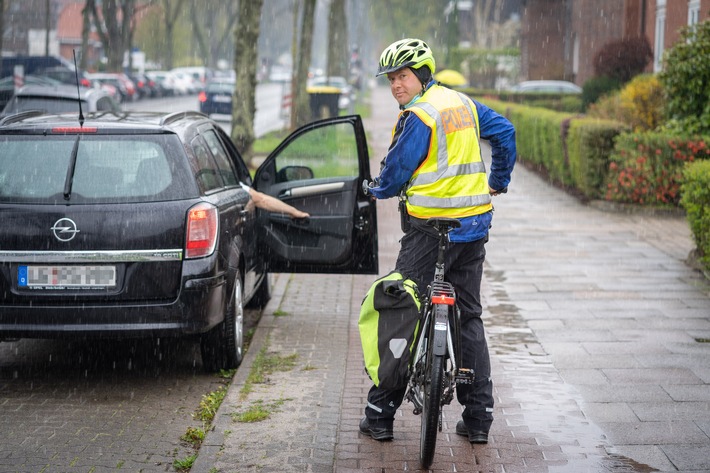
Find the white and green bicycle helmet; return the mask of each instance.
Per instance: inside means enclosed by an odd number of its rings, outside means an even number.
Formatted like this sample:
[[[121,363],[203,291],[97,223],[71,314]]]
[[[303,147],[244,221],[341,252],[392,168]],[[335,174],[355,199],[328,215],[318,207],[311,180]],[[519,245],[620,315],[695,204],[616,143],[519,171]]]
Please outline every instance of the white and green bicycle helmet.
[[[380,57],[378,70],[376,77],[407,67],[414,69],[418,69],[424,66],[428,66],[432,75],[435,73],[435,61],[431,50],[427,44],[421,40],[412,38],[408,38],[394,42],[383,51]]]

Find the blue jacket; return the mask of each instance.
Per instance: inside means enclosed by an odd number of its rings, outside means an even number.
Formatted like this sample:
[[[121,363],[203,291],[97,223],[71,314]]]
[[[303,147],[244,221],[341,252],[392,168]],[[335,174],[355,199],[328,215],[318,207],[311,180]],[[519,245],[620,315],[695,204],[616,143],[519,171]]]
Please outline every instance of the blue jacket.
[[[392,142],[381,166],[381,170],[376,187],[371,188],[371,193],[380,200],[397,196],[410,180],[414,172],[427,156],[432,131],[415,114],[404,110],[397,122]],[[516,159],[515,131],[513,125],[506,118],[474,100],[477,109],[481,139],[488,141],[492,149],[492,162],[490,167],[488,181],[492,189],[499,190],[508,186]],[[453,230],[450,234],[450,241],[455,242],[466,242],[475,241],[486,236],[492,219],[492,211],[486,213],[460,219],[462,224],[461,228]],[[427,87],[432,86],[433,81]]]

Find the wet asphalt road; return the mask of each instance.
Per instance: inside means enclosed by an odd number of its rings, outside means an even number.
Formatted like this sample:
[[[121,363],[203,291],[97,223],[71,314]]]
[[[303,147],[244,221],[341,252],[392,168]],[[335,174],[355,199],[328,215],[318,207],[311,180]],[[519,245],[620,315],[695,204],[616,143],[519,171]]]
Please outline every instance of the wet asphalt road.
[[[202,428],[202,422],[193,417],[204,395],[216,390],[227,380],[203,371],[198,339],[64,341],[23,339],[18,342],[0,342],[0,472],[94,472],[110,470],[137,472],[175,471],[173,462],[194,454],[194,449],[181,439],[189,427]],[[258,322],[260,311],[246,310],[245,330],[253,329]]]

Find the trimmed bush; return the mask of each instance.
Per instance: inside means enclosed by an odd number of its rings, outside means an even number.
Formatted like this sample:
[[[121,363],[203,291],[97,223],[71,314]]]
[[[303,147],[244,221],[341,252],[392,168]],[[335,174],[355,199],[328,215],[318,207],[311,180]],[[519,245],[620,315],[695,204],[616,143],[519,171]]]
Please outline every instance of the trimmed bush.
[[[492,100],[484,100],[485,104],[508,118],[516,128],[516,140],[518,155],[525,161],[536,165],[545,170],[551,180],[564,185],[578,187],[588,198],[598,198],[604,194],[605,177],[608,167],[608,157],[613,147],[613,139],[625,129],[624,125],[616,121],[585,118],[581,116]]]
[[[653,130],[662,123],[664,117],[662,111],[664,102],[663,97],[663,89],[656,75],[643,74],[635,77],[620,91],[619,96],[623,121],[629,125],[636,131]]]
[[[635,131],[646,131],[655,129],[663,120],[662,112],[664,100],[662,87],[656,76],[647,74],[637,76],[632,80],[621,90],[603,97],[596,103],[590,105],[586,113],[591,117],[623,121]]]
[[[599,101],[600,98],[620,89],[622,84],[619,80],[604,76],[600,77],[593,77],[585,82],[582,87],[582,107],[586,110],[591,105]]]
[[[697,248],[699,258],[706,270],[710,271],[710,160],[704,160],[687,165],[683,173],[684,181],[681,187],[681,205],[685,208],[688,220]]]
[[[615,149],[611,156],[605,196],[607,200],[629,203],[663,206],[677,206],[679,202],[683,168],[686,163],[704,159],[710,159],[710,151],[704,138],[685,138],[659,133],[626,133],[617,137]]]
[[[570,124],[567,145],[568,151],[570,172],[573,184],[585,197],[592,199],[603,198],[605,191],[604,185],[609,167],[609,157],[613,151],[615,138],[626,129],[624,125],[616,121],[591,118],[574,118]]]

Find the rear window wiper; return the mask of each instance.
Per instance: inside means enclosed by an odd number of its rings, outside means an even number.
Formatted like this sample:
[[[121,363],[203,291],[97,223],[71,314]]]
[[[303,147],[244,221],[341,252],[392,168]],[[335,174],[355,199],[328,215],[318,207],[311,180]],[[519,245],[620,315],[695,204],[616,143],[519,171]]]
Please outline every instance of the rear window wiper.
[[[69,200],[70,198],[72,188],[73,180],[78,153],[79,143],[82,135],[78,134],[71,153],[69,165],[66,176],[64,187],[63,195],[65,200]]]

